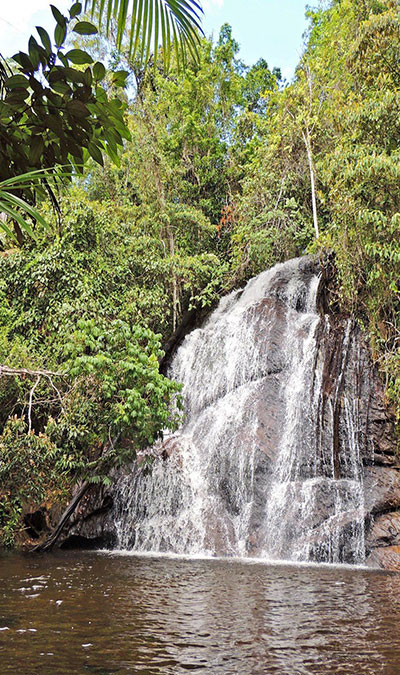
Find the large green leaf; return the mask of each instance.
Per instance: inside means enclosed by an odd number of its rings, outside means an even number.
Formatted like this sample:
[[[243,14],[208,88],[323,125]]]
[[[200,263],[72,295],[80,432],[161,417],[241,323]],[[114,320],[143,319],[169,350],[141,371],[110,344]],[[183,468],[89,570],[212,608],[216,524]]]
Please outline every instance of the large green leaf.
[[[105,30],[108,35],[111,30],[111,18],[117,23],[117,48],[121,48],[124,32],[130,29],[129,57],[138,58],[145,66],[152,52],[156,63],[159,50],[161,45],[165,70],[168,69],[171,51],[175,52],[178,64],[184,65],[189,52],[196,60],[198,56],[198,46],[200,37],[203,33],[201,26],[201,20],[202,8],[196,0],[131,0],[86,0],[85,7],[99,12],[99,20],[100,26],[105,19]]]
[[[98,31],[96,27],[92,23],[85,21],[80,21],[75,24],[73,31],[81,35],[92,35],[97,33]]]
[[[68,60],[72,61],[72,63],[81,65],[82,64],[89,64],[93,62],[92,57],[86,52],[82,50],[78,49],[72,49],[66,53],[65,56]]]

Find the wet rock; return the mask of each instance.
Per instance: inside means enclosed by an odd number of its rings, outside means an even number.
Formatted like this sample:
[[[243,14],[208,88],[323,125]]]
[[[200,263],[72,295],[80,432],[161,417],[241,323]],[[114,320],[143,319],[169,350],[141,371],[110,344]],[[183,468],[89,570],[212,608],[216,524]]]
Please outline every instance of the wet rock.
[[[400,474],[397,453],[397,443],[394,411],[387,405],[383,383],[371,357],[368,345],[359,327],[350,319],[341,315],[325,316],[319,328],[319,358],[324,365],[321,397],[319,405],[321,456],[327,455],[330,446],[337,478],[345,478],[349,471],[349,442],[356,442],[364,468],[362,476],[367,555],[372,550],[368,563],[393,569],[396,552],[392,550],[390,555],[375,554],[375,549],[400,543],[400,518],[392,512],[400,508]],[[352,430],[349,426],[350,422],[355,426]],[[321,501],[321,513],[325,507]]]
[[[379,567],[391,571],[400,572],[400,546],[386,546],[388,547],[377,548],[374,550],[367,560],[367,564],[372,567]]]
[[[392,468],[380,466],[366,466],[364,473],[364,494],[365,508],[372,516],[384,512],[388,512],[400,508],[400,472]]]
[[[389,512],[375,517],[372,521],[368,533],[367,544],[370,549],[393,546],[400,546],[400,511],[396,512]]]
[[[89,549],[98,548],[110,548],[114,545],[116,540],[115,525],[112,515],[113,498],[109,491],[102,486],[92,485],[84,496],[77,509],[67,526],[60,541],[61,548],[85,548]]]

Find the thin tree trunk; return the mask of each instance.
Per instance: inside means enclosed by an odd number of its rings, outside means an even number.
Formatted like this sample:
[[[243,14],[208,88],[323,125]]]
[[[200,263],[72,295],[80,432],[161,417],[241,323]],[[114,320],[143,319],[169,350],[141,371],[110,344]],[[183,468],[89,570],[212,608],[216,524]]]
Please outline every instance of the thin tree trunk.
[[[311,186],[312,207],[313,215],[313,220],[316,237],[316,239],[319,239],[319,232],[317,210],[316,198],[315,179],[315,175],[312,157],[311,141],[308,126],[305,134],[303,131],[303,139],[305,144],[309,166]]]
[[[57,542],[63,531],[71,516],[79,505],[82,499],[92,484],[87,480],[85,480],[74,497],[72,499],[63,513],[57,525],[49,536],[46,541],[34,547],[30,552],[41,552],[51,550]],[[109,453],[114,447],[120,436],[119,433],[108,445],[103,451],[102,458],[105,459]]]
[[[143,99],[139,93],[139,100],[143,107],[144,114],[144,123],[154,143],[153,154],[153,165],[158,204],[161,214],[166,216],[167,220],[166,226],[162,228],[161,239],[165,237],[168,243],[169,253],[172,259],[175,254],[175,245],[173,229],[166,212],[166,200],[164,187],[159,164],[159,159],[156,152],[157,136],[151,112],[144,108],[143,103]],[[178,281],[174,272],[172,274],[172,290],[173,314],[172,318],[173,324],[173,332],[176,330],[178,321],[179,299]]]
[[[173,305],[173,332],[175,332],[177,325],[178,296],[178,291],[176,275],[173,272],[172,277]],[[168,229],[168,236],[169,250],[171,258],[173,258],[175,254],[175,245],[173,231],[170,223]]]

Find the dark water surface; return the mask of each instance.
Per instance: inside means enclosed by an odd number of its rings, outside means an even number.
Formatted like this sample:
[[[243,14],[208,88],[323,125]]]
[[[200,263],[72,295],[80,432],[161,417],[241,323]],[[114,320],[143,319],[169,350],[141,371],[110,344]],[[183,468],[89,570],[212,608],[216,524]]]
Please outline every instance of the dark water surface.
[[[109,674],[114,673],[181,673],[246,674],[271,673],[282,675],[331,674],[355,675],[400,674],[400,576],[346,568],[275,566],[215,560],[190,560],[66,552],[43,556],[0,555],[0,673],[42,674],[77,673]]]

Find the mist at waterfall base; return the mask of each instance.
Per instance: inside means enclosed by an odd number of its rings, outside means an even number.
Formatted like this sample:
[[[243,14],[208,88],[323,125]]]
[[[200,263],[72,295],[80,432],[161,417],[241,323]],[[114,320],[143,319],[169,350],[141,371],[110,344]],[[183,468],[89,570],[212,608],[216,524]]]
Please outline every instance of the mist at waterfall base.
[[[329,331],[329,319],[316,311],[321,268],[310,256],[279,264],[251,280],[244,289],[225,296],[204,325],[187,336],[172,361],[169,376],[184,384],[185,421],[181,429],[154,449],[155,459],[151,474],[133,467],[118,481],[114,496],[118,548],[138,552],[162,552],[195,556],[232,556],[291,561],[363,564],[365,559],[363,476],[357,430],[357,404],[345,390],[341,392],[341,434],[345,439],[345,452],[338,455],[335,446],[335,391],[327,404],[323,401],[322,383],[325,364],[318,336]],[[336,385],[341,385],[351,324],[343,339],[343,354]]]

